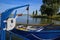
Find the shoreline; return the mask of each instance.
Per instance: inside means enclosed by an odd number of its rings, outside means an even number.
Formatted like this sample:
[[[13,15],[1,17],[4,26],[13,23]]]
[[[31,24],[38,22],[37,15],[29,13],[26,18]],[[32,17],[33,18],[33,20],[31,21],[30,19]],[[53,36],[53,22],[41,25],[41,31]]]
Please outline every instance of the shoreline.
[[[59,20],[60,17],[51,17],[46,16],[36,15],[32,16],[34,15],[31,15],[32,18],[43,18],[55,20],[60,21],[60,18]]]

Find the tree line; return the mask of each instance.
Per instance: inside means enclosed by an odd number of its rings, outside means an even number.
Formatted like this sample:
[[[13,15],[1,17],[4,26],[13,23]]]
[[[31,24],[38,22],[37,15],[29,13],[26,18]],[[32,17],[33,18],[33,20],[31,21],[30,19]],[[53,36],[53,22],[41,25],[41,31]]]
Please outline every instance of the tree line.
[[[55,13],[56,15],[59,10],[60,4],[60,0],[42,0],[43,4],[42,4],[40,9],[41,13],[41,15],[47,14],[47,16],[53,16]]]
[[[36,10],[35,12],[34,10],[32,14],[36,16],[37,14],[38,16],[38,11]]]

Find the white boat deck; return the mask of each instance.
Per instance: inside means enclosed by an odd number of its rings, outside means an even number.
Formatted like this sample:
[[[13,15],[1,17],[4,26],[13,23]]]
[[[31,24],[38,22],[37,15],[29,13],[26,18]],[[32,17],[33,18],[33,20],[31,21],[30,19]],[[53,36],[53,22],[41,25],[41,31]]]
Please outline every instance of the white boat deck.
[[[44,29],[43,27],[39,27],[35,26],[37,27],[30,26],[26,26],[26,27],[22,25],[18,26],[17,25],[16,29],[26,31],[34,31],[38,32]]]

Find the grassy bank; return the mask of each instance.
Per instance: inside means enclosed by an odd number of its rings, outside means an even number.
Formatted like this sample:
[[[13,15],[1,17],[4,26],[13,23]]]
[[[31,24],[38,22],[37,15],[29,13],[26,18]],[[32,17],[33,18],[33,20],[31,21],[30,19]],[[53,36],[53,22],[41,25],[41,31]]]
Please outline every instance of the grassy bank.
[[[36,15],[31,15],[32,18],[44,18],[56,20],[60,21],[60,16],[54,16],[50,17],[52,16],[48,16]]]

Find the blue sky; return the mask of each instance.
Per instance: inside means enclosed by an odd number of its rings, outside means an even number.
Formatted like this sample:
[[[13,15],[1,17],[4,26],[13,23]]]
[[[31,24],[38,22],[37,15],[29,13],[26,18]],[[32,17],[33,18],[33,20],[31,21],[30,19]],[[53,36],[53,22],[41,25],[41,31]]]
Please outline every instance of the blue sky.
[[[19,6],[22,6],[28,4],[30,5],[30,15],[33,11],[38,10],[39,12],[40,7],[42,4],[42,0],[0,0],[0,13],[1,13],[7,9]],[[26,13],[26,7],[22,8],[19,8],[17,13]]]

